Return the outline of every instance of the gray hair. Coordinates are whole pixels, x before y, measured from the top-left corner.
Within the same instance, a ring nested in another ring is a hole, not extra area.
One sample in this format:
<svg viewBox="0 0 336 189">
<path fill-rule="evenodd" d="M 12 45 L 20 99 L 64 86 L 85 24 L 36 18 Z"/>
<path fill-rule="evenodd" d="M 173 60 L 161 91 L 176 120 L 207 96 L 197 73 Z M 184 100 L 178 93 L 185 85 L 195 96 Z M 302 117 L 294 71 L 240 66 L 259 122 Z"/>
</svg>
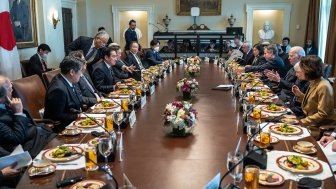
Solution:
<svg viewBox="0 0 336 189">
<path fill-rule="evenodd" d="M 299 62 L 295 64 L 293 68 L 294 68 L 295 71 L 300 71 L 301 70 Z"/>
<path fill-rule="evenodd" d="M 85 60 L 83 60 L 74 56 L 66 56 L 60 64 L 61 73 L 63 74 L 67 74 L 72 70 L 74 70 L 76 73 L 83 68 L 81 67 L 85 64 Z"/>
<path fill-rule="evenodd" d="M 301 57 L 305 57 L 306 56 L 305 52 L 303 48 L 299 46 L 295 46 L 291 48 L 290 51 L 292 51 L 296 54 L 301 58 Z"/>
<path fill-rule="evenodd" d="M 6 83 L 7 78 L 5 76 L 1 75 L 0 76 L 0 98 L 2 98 L 6 96 L 7 94 L 6 85 L 5 87 Z"/>
<path fill-rule="evenodd" d="M 109 38 L 109 34 L 105 31 L 99 31 L 95 36 L 94 38 L 96 39 L 97 38 L 103 38 L 108 39 Z"/>
<path fill-rule="evenodd" d="M 244 41 L 244 43 L 245 43 L 247 48 L 250 49 L 252 48 L 252 43 L 249 41 Z"/>
</svg>

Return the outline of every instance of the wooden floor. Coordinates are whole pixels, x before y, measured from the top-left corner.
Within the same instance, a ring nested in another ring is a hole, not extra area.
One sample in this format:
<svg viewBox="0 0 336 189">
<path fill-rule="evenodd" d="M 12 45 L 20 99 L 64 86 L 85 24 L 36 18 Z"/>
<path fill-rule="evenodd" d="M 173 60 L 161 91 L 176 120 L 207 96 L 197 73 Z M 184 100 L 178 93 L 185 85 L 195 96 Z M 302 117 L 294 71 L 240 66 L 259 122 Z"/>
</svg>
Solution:
<svg viewBox="0 0 336 189">
<path fill-rule="evenodd" d="M 205 64 L 201 66 L 201 72 L 197 79 L 199 82 L 200 88 L 197 97 L 192 100 L 195 108 L 199 113 L 199 118 L 193 135 L 183 138 L 174 138 L 166 137 L 162 129 L 163 119 L 162 114 L 166 104 L 177 98 L 180 94 L 176 92 L 176 82 L 180 79 L 184 77 L 182 67 L 183 66 L 179 66 L 163 80 L 159 84 L 156 88 L 155 94 L 149 97 L 145 108 L 137 111 L 137 122 L 134 129 L 127 128 L 124 132 L 124 161 L 111 163 L 114 166 L 112 170 L 120 185 L 123 183 L 122 177 L 122 173 L 126 174 L 134 185 L 139 189 L 197 189 L 201 188 L 214 176 L 219 172 L 224 173 L 227 171 L 226 166 L 226 156 L 228 151 L 233 151 L 240 135 L 246 142 L 246 138 L 242 133 L 240 118 L 241 115 L 236 107 L 236 98 L 232 97 L 231 92 L 219 91 L 210 90 L 219 84 L 229 83 L 222 69 L 215 65 L 211 64 Z M 78 176 L 82 175 L 89 179 L 93 179 L 106 180 L 106 175 L 102 172 L 97 171 L 93 172 L 86 172 L 82 169 L 73 171 L 57 171 L 55 174 L 45 177 L 31 179 L 25 174 L 19 183 L 18 188 L 56 188 L 55 183 L 63 178 Z M 71 139 L 58 138 L 51 142 L 47 147 L 51 147 L 65 143 L 75 143 L 88 141 L 92 136 L 88 134 Z M 292 151 L 291 147 L 296 142 L 282 141 L 275 145 L 275 149 Z M 273 188 L 296 188 L 296 182 L 287 180 L 283 186 Z M 336 183 L 333 177 L 324 182 L 326 188 L 335 188 Z M 318 155 L 319 159 L 327 161 L 319 148 Z M 229 175 L 224 181 L 224 183 L 232 182 L 232 180 Z M 313 141 L 312 137 L 305 140 Z M 237 132 L 238 124 L 239 128 Z"/>
</svg>

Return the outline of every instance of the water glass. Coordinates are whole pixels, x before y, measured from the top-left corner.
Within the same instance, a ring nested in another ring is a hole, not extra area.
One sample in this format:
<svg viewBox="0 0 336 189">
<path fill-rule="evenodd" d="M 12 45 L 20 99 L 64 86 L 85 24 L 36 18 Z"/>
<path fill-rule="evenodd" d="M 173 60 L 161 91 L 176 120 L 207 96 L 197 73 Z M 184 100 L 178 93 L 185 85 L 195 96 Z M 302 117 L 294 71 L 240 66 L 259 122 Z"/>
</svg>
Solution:
<svg viewBox="0 0 336 189">
<path fill-rule="evenodd" d="M 242 163 L 238 163 L 242 160 L 243 157 L 242 154 L 233 152 L 228 152 L 227 157 L 227 168 L 228 170 L 234 166 L 234 165 L 238 164 L 231 172 L 230 170 L 230 174 L 233 179 L 235 184 L 241 182 L 242 178 L 242 171 L 243 167 Z"/>
<path fill-rule="evenodd" d="M 108 134 L 103 136 L 99 139 L 98 147 L 100 154 L 105 157 L 105 164 L 102 168 L 105 170 L 109 170 L 110 168 L 110 166 L 108 164 L 108 160 L 107 158 L 111 153 L 113 149 L 112 141 Z"/>
</svg>

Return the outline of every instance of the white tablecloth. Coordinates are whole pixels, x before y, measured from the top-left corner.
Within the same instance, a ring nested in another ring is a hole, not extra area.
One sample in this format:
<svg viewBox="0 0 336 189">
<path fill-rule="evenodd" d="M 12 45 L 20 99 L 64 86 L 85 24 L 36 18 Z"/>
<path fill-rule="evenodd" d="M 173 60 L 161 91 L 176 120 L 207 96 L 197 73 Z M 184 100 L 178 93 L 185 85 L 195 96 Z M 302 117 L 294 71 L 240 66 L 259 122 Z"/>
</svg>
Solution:
<svg viewBox="0 0 336 189">
<path fill-rule="evenodd" d="M 56 163 L 56 170 L 74 170 L 82 168 L 86 167 L 85 166 L 85 158 L 83 153 L 83 156 L 75 160 L 66 162 L 62 162 Z M 42 158 L 43 153 L 48 150 L 42 150 L 35 158 L 33 161 L 37 160 L 41 160 Z M 84 148 L 88 145 L 86 144 L 65 144 L 63 145 L 74 146 L 78 146 L 82 148 L 84 151 Z"/>
<path fill-rule="evenodd" d="M 332 151 L 332 145 L 335 141 L 330 143 L 325 147 L 323 147 L 318 141 L 318 143 L 328 160 L 331 166 L 333 171 L 336 171 L 336 152 Z"/>
<path fill-rule="evenodd" d="M 321 164 L 323 168 L 323 170 L 321 173 L 317 174 L 312 174 L 307 175 L 294 173 L 284 170 L 279 167 L 276 162 L 277 158 L 288 155 L 297 155 L 304 156 L 306 155 L 299 154 L 294 152 L 280 151 L 274 151 L 276 150 L 267 153 L 267 170 L 271 170 L 280 174 L 283 175 L 286 180 L 288 179 L 296 181 L 303 177 L 307 176 L 315 179 L 324 180 L 328 178 L 333 176 L 333 174 L 329 167 L 328 163 L 318 160 Z M 312 158 L 309 156 L 305 156 L 308 157 Z"/>
</svg>

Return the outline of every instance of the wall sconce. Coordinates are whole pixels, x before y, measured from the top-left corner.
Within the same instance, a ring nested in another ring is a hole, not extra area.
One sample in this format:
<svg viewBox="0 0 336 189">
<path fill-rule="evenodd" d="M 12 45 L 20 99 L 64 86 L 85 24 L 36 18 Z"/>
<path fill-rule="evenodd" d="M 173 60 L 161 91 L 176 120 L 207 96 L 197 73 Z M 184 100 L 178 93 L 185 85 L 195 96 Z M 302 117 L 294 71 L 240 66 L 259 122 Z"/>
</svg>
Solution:
<svg viewBox="0 0 336 189">
<path fill-rule="evenodd" d="M 54 11 L 52 14 L 52 21 L 54 28 L 55 30 L 57 25 L 57 24 L 60 20 L 58 16 L 58 11 Z"/>
</svg>

